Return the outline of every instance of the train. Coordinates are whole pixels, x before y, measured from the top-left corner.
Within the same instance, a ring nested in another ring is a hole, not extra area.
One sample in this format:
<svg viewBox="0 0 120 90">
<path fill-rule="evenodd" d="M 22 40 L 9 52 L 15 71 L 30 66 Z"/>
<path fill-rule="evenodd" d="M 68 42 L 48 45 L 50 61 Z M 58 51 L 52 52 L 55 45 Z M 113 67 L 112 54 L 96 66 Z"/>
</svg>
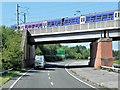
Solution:
<svg viewBox="0 0 120 90">
<path fill-rule="evenodd" d="M 28 23 L 22 24 L 20 24 L 18 28 L 21 30 L 30 30 L 44 28 L 51 28 L 61 26 L 66 26 L 78 24 L 83 24 L 95 22 L 99 22 L 111 20 L 120 20 L 120 10 L 114 10 L 112 11 L 103 12 L 97 13 L 89 14 L 78 16 L 70 17 L 62 18 L 51 20 L 47 20 L 35 22 Z M 16 29 L 17 29 L 17 25 L 12 25 L 11 28 Z"/>
</svg>

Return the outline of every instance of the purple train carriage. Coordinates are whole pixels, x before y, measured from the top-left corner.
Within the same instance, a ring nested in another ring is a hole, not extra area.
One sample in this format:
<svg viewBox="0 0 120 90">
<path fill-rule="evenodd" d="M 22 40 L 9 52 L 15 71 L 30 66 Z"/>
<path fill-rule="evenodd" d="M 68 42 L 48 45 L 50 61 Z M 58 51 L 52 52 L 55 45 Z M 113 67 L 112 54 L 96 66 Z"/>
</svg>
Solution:
<svg viewBox="0 0 120 90">
<path fill-rule="evenodd" d="M 42 28 L 50 28 L 60 26 L 67 26 L 77 24 L 82 24 L 94 22 L 99 22 L 111 20 L 116 20 L 120 19 L 120 11 L 116 10 L 117 11 L 112 11 L 99 13 L 84 15 L 77 17 L 63 18 L 51 20 L 42 21 L 29 23 L 21 24 L 19 25 L 19 29 L 22 30 L 30 30 Z M 18 26 L 15 25 L 11 26 L 11 28 L 16 29 L 17 27 Z"/>
</svg>

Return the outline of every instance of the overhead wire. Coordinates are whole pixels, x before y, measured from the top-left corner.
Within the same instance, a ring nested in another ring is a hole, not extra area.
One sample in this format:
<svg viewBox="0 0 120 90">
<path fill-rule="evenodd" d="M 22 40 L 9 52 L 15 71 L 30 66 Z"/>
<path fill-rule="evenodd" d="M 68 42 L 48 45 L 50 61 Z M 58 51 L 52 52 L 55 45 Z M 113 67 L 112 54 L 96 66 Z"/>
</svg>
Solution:
<svg viewBox="0 0 120 90">
<path fill-rule="evenodd" d="M 48 9 L 50 9 L 50 7 L 53 8 L 52 6 L 43 7 L 40 12 L 46 12 L 46 9 L 48 14 L 49 13 L 47 16 L 48 17 L 42 16 L 41 15 L 39 12 L 34 12 L 34 14 L 32 14 L 31 10 L 30 12 L 31 9 L 27 7 L 24 7 L 20 6 L 21 9 L 22 7 L 20 14 L 20 15 L 24 15 L 23 14 L 25 11 L 27 13 L 27 17 L 29 18 L 26 18 L 30 21 L 32 21 L 37 20 L 37 22 L 39 18 L 40 20 L 49 19 L 56 19 L 52 16 L 55 15 L 59 15 L 56 17 L 63 18 L 61 17 L 62 15 L 60 14 L 65 13 L 71 12 L 71 16 L 70 14 L 62 14 L 67 16 L 62 16 L 64 17 L 69 16 L 67 17 L 72 16 L 76 13 L 74 12 L 78 10 L 81 12 L 80 15 L 83 13 L 83 9 L 79 9 L 81 8 L 77 5 L 73 7 L 73 10 L 70 9 L 70 7 L 62 7 L 58 5 L 58 7 L 56 4 L 57 7 L 53 9 L 52 8 L 49 12 Z M 98 5 L 94 7 L 88 7 L 91 9 L 87 9 L 87 11 L 88 13 L 86 13 L 87 15 L 90 11 L 92 13 L 94 13 L 95 9 L 97 8 L 101 8 L 102 7 L 102 8 L 106 7 L 106 3 L 102 3 L 102 6 L 100 5 Z M 107 3 L 107 7 L 110 7 L 109 3 L 108 5 Z M 81 4 L 81 7 L 83 7 L 85 6 Z M 39 9 L 36 9 L 36 11 L 39 11 Z M 35 16 L 35 14 L 38 15 L 40 16 Z M 42 19 L 40 18 L 43 17 Z M 59 12 L 58 10 L 59 8 Z"/>
<path fill-rule="evenodd" d="M 69 9 L 69 7 L 68 8 L 64 7 L 64 8 L 60 8 L 61 10 L 58 11 L 58 9 L 57 9 L 58 7 L 55 8 L 54 10 L 51 11 L 47 11 L 47 13 L 49 13 L 49 16 L 54 15 L 54 14 L 58 14 L 62 12 L 63 13 L 63 12 L 69 12 L 70 9 Z M 88 13 L 88 11 L 92 13 L 95 13 L 93 11 L 96 11 L 93 9 L 100 8 L 101 6 L 96 6 L 91 8 L 91 9 L 87 10 Z M 40 16 L 37 17 L 29 16 L 29 19 L 31 19 L 32 18 L 33 19 L 34 18 L 35 19 L 35 18 L 38 19 Z M 102 3 L 102 8 L 106 7 L 106 4 L 105 3 Z M 39 11 L 42 12 L 43 11 L 44 12 L 44 9 L 48 9 L 48 8 L 42 8 L 42 11 Z M 37 13 L 34 13 L 34 14 L 37 14 L 37 15 L 40 14 L 40 13 L 37 12 Z M 77 7 L 74 7 L 76 9 L 76 8 L 79 8 L 78 6 Z M 107 5 L 107 6 L 110 6 L 110 5 Z M 71 16 L 75 14 L 72 14 Z M 82 14 L 82 11 L 79 9 L 81 11 Z M 55 12 L 53 13 L 53 12 Z M 62 10 L 63 9 L 63 10 Z M 78 10 L 78 9 L 77 10 Z M 37 11 L 37 10 L 36 10 Z"/>
</svg>

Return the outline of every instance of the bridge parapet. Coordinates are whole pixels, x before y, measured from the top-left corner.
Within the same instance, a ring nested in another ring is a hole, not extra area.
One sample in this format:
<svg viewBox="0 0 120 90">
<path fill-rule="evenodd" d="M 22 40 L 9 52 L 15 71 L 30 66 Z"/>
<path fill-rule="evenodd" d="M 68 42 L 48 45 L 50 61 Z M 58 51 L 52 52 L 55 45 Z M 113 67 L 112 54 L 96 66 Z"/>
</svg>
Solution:
<svg viewBox="0 0 120 90">
<path fill-rule="evenodd" d="M 30 34 L 34 34 L 32 35 L 39 34 L 47 34 L 62 33 L 77 32 L 83 32 L 90 31 L 103 30 L 112 29 L 116 29 L 120 28 L 120 20 L 110 20 L 110 21 L 96 22 L 91 23 L 79 24 L 67 26 L 61 26 L 49 28 L 46 28 L 42 29 L 44 28 L 40 29 L 42 28 L 38 29 L 29 30 Z"/>
</svg>

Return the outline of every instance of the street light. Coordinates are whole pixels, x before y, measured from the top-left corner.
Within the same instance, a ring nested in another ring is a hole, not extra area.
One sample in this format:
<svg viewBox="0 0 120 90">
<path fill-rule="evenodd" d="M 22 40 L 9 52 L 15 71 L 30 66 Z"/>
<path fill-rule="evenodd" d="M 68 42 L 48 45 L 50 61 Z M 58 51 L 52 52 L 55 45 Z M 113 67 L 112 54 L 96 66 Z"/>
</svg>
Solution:
<svg viewBox="0 0 120 90">
<path fill-rule="evenodd" d="M 82 11 L 79 10 L 78 9 L 74 15 L 76 15 Z"/>
</svg>

